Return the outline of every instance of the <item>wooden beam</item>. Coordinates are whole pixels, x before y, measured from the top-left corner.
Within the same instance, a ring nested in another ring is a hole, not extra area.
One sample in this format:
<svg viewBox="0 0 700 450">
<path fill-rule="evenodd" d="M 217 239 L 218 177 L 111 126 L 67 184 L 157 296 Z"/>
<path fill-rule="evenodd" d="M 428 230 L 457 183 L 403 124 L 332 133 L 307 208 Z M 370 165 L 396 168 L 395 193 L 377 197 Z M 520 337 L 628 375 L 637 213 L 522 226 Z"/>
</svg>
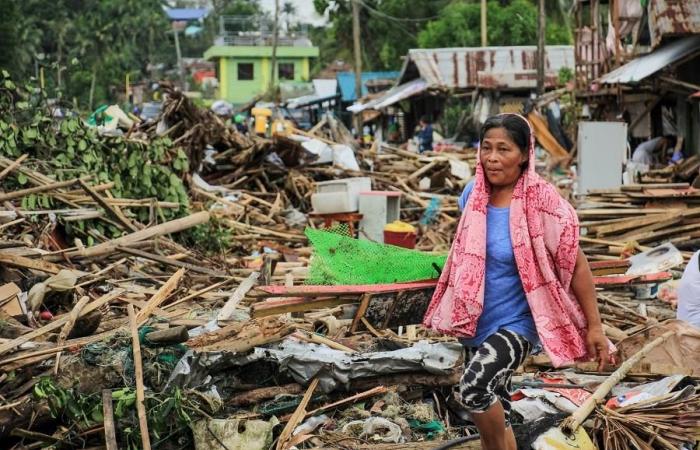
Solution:
<svg viewBox="0 0 700 450">
<path fill-rule="evenodd" d="M 116 437 L 116 432 L 113 411 L 113 402 L 111 390 L 106 389 L 102 391 L 103 414 L 104 420 L 105 443 L 106 450 L 118 450 L 118 445 Z"/>
<path fill-rule="evenodd" d="M 55 264 L 38 259 L 34 259 L 8 253 L 0 253 L 0 264 L 21 268 L 36 270 L 54 275 L 64 268 Z"/>
<path fill-rule="evenodd" d="M 284 286 L 262 286 L 255 289 L 263 292 L 264 294 L 283 297 L 286 296 L 316 296 L 359 295 L 367 293 L 376 294 L 403 291 L 419 290 L 432 288 L 436 286 L 438 280 L 428 280 L 406 283 L 379 284 L 373 285 L 337 285 L 333 286 L 319 285 L 294 286 L 290 287 Z"/>
<path fill-rule="evenodd" d="M 143 379 L 143 371 L 140 344 L 137 324 L 138 320 L 132 305 L 127 306 L 129 321 L 129 325 L 132 341 L 133 356 L 135 376 L 136 392 L 136 404 L 143 450 L 151 450 L 150 441 L 145 404 L 145 389 Z"/>
<path fill-rule="evenodd" d="M 286 298 L 272 298 L 260 303 L 256 303 L 251 306 L 251 314 L 253 318 L 260 318 L 275 315 L 296 312 L 302 312 L 319 309 L 330 308 L 343 305 L 357 303 L 358 297 L 322 297 L 316 298 L 294 297 L 288 297 Z"/>
</svg>

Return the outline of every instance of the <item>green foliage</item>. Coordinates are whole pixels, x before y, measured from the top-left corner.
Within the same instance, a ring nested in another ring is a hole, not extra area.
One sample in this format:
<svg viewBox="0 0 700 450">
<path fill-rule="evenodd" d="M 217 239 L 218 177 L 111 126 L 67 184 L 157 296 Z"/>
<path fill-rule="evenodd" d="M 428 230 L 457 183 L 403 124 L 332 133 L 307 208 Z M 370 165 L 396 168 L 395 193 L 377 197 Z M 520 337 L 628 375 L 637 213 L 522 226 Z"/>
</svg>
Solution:
<svg viewBox="0 0 700 450">
<path fill-rule="evenodd" d="M 123 138 L 101 136 L 77 117 L 54 119 L 41 94 L 31 84 L 18 89 L 6 72 L 0 75 L 0 155 L 13 159 L 25 153 L 41 163 L 41 171 L 52 174 L 59 181 L 90 175 L 94 184 L 112 182 L 116 183 L 111 191 L 116 197 L 140 199 L 155 198 L 161 201 L 176 202 L 182 206 L 178 209 L 167 209 L 162 212 L 164 219 L 170 219 L 185 213 L 188 205 L 188 196 L 181 178 L 189 169 L 188 158 L 182 149 L 174 146 L 169 138 L 156 138 L 147 143 Z M 22 206 L 27 209 L 48 208 L 53 206 L 52 199 L 45 195 L 31 195 L 22 199 Z M 121 232 L 118 228 L 97 223 L 93 227 L 103 236 L 114 237 Z M 23 187 L 28 181 L 26 174 L 19 171 L 14 180 L 15 184 Z M 149 214 L 148 208 L 142 208 L 137 211 L 139 221 L 148 222 Z M 84 226 L 80 222 L 69 225 L 68 231 L 84 231 Z"/>
<path fill-rule="evenodd" d="M 61 388 L 52 378 L 44 377 L 35 385 L 33 393 L 35 399 L 47 401 L 51 416 L 65 424 L 79 426 L 77 432 L 104 423 L 102 400 L 100 394 L 84 394 L 77 388 Z M 195 416 L 200 417 L 203 413 L 194 399 L 189 399 L 181 389 L 146 396 L 145 400 L 149 433 L 156 449 L 159 441 L 179 437 L 185 441 L 190 441 L 189 424 Z M 142 447 L 136 410 L 136 394 L 134 388 L 126 387 L 112 391 L 114 419 L 117 424 L 118 439 L 123 448 L 136 450 Z"/>
<path fill-rule="evenodd" d="M 426 48 L 463 46 L 468 47 L 476 47 L 481 45 L 480 4 L 456 2 L 443 9 L 438 20 L 430 22 L 418 36 L 418 41 L 421 47 Z M 513 0 L 503 7 L 499 1 L 489 1 L 487 6 L 488 22 L 487 36 L 489 45 L 498 46 L 533 45 L 537 44 L 537 9 L 533 2 L 526 0 Z M 568 44 L 572 40 L 568 26 L 547 20 L 546 38 L 547 44 Z"/>
<path fill-rule="evenodd" d="M 43 377 L 34 387 L 34 398 L 47 400 L 50 412 L 52 417 L 58 419 L 78 424 L 81 428 L 86 428 L 103 421 L 101 401 L 99 395 L 84 395 L 73 389 L 66 389 L 60 388 L 51 378 Z"/>
<path fill-rule="evenodd" d="M 132 79 L 141 71 L 144 75 L 147 63 L 174 63 L 174 49 L 172 36 L 167 33 L 169 24 L 162 7 L 162 0 L 103 0 L 90 2 L 82 0 L 0 0 L 0 55 L 7 55 L 8 63 L 0 56 L 0 67 L 8 68 L 19 80 L 35 74 L 35 63 L 45 69 L 46 86 L 52 97 L 75 98 L 85 107 L 88 102 L 93 75 L 95 79 L 94 101 L 99 104 L 111 97 L 109 89 L 123 85 L 127 71 L 132 73 Z"/>
<path fill-rule="evenodd" d="M 209 222 L 197 226 L 185 231 L 180 234 L 180 238 L 183 243 L 189 247 L 197 249 L 205 254 L 212 255 L 223 254 L 229 249 L 233 239 L 231 229 L 221 224 L 218 218 L 212 217 Z"/>
<path fill-rule="evenodd" d="M 450 0 L 417 1 L 413 0 L 362 0 L 367 7 L 361 8 L 360 14 L 363 61 L 363 70 L 399 70 L 402 64 L 401 57 L 407 54 L 408 50 L 418 46 L 417 36 L 431 18 L 436 17 L 444 6 L 451 4 Z M 352 31 L 351 6 L 349 1 L 321 0 L 314 0 L 314 6 L 321 15 L 328 10 L 330 21 L 329 27 L 313 30 L 311 38 L 320 47 L 321 57 L 318 66 L 323 67 L 337 58 L 352 63 L 353 36 Z"/>
<path fill-rule="evenodd" d="M 558 83 L 559 85 L 563 85 L 574 79 L 574 74 L 571 68 L 566 67 L 562 67 L 559 71 L 558 76 Z"/>
<path fill-rule="evenodd" d="M 445 106 L 439 122 L 440 130 L 443 136 L 450 138 L 451 137 L 459 138 L 465 136 L 467 131 L 466 126 L 467 120 L 471 113 L 471 107 L 470 103 L 458 98 L 449 98 Z"/>
</svg>

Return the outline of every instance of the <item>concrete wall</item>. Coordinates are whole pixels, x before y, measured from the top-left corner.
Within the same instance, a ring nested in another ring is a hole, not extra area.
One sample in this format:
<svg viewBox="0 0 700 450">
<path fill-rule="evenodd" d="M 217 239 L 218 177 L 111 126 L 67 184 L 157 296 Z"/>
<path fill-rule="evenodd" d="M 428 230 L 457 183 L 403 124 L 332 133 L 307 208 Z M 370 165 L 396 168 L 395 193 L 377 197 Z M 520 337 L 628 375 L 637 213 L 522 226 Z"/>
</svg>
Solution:
<svg viewBox="0 0 700 450">
<path fill-rule="evenodd" d="M 219 71 L 218 75 L 220 84 L 219 91 L 219 97 L 235 104 L 246 103 L 256 96 L 265 92 L 269 84 L 271 59 L 266 57 L 223 57 L 219 59 L 218 66 Z M 302 82 L 309 81 L 309 73 L 310 67 L 309 58 L 297 58 L 287 57 L 278 59 L 277 63 L 294 63 L 294 80 L 289 81 Z M 254 67 L 253 80 L 238 80 L 238 67 L 239 63 L 252 63 Z M 274 76 L 277 77 L 277 69 Z"/>
</svg>

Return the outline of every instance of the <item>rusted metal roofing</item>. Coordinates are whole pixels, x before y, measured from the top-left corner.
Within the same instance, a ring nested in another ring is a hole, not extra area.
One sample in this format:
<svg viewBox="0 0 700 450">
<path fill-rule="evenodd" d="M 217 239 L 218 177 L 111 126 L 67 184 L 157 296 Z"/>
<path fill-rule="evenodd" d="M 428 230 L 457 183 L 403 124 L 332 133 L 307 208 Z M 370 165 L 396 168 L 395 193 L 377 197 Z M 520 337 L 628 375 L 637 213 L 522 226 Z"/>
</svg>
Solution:
<svg viewBox="0 0 700 450">
<path fill-rule="evenodd" d="M 537 53 L 536 46 L 513 46 L 507 47 L 444 48 L 434 49 L 410 49 L 399 82 L 403 83 L 419 77 L 425 80 L 429 87 L 456 89 L 483 88 L 527 89 L 536 87 L 537 71 Z M 575 64 L 573 46 L 546 46 L 546 84 L 554 86 L 560 69 L 566 67 L 573 71 Z"/>
<path fill-rule="evenodd" d="M 700 0 L 652 0 L 649 5 L 649 26 L 653 48 L 659 46 L 664 39 L 670 37 L 685 36 L 693 34 L 700 34 Z"/>
<path fill-rule="evenodd" d="M 610 84 L 620 83 L 624 84 L 631 83 L 636 83 L 670 65 L 694 54 L 700 53 L 700 34 L 673 41 L 612 71 L 600 78 L 599 82 Z"/>
</svg>

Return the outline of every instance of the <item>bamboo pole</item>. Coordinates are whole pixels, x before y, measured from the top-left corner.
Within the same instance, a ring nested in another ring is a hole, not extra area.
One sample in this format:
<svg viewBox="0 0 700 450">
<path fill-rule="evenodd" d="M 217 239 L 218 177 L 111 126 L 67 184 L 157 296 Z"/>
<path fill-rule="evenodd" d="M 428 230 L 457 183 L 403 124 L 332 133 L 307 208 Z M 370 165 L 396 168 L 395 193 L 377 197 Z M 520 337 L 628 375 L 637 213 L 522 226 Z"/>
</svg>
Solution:
<svg viewBox="0 0 700 450">
<path fill-rule="evenodd" d="M 570 416 L 562 422 L 561 427 L 566 434 L 573 434 L 592 412 L 598 404 L 602 402 L 612 389 L 616 385 L 622 380 L 633 367 L 655 348 L 662 344 L 672 336 L 676 335 L 676 331 L 668 331 L 645 346 L 627 360 L 601 384 L 591 396 Z"/>
<path fill-rule="evenodd" d="M 138 331 L 136 314 L 132 305 L 127 305 L 130 329 L 132 340 L 133 356 L 135 371 L 136 393 L 136 402 L 140 432 L 142 440 L 142 450 L 151 450 L 145 405 L 145 395 L 143 379 L 143 371 L 139 338 Z"/>
<path fill-rule="evenodd" d="M 68 253 L 67 257 L 86 257 L 103 256 L 116 251 L 118 246 L 125 246 L 158 236 L 178 232 L 209 221 L 210 217 L 209 213 L 205 211 L 201 211 L 192 215 L 167 222 L 132 233 L 113 240 L 102 243 L 81 251 L 79 250 Z"/>
</svg>

